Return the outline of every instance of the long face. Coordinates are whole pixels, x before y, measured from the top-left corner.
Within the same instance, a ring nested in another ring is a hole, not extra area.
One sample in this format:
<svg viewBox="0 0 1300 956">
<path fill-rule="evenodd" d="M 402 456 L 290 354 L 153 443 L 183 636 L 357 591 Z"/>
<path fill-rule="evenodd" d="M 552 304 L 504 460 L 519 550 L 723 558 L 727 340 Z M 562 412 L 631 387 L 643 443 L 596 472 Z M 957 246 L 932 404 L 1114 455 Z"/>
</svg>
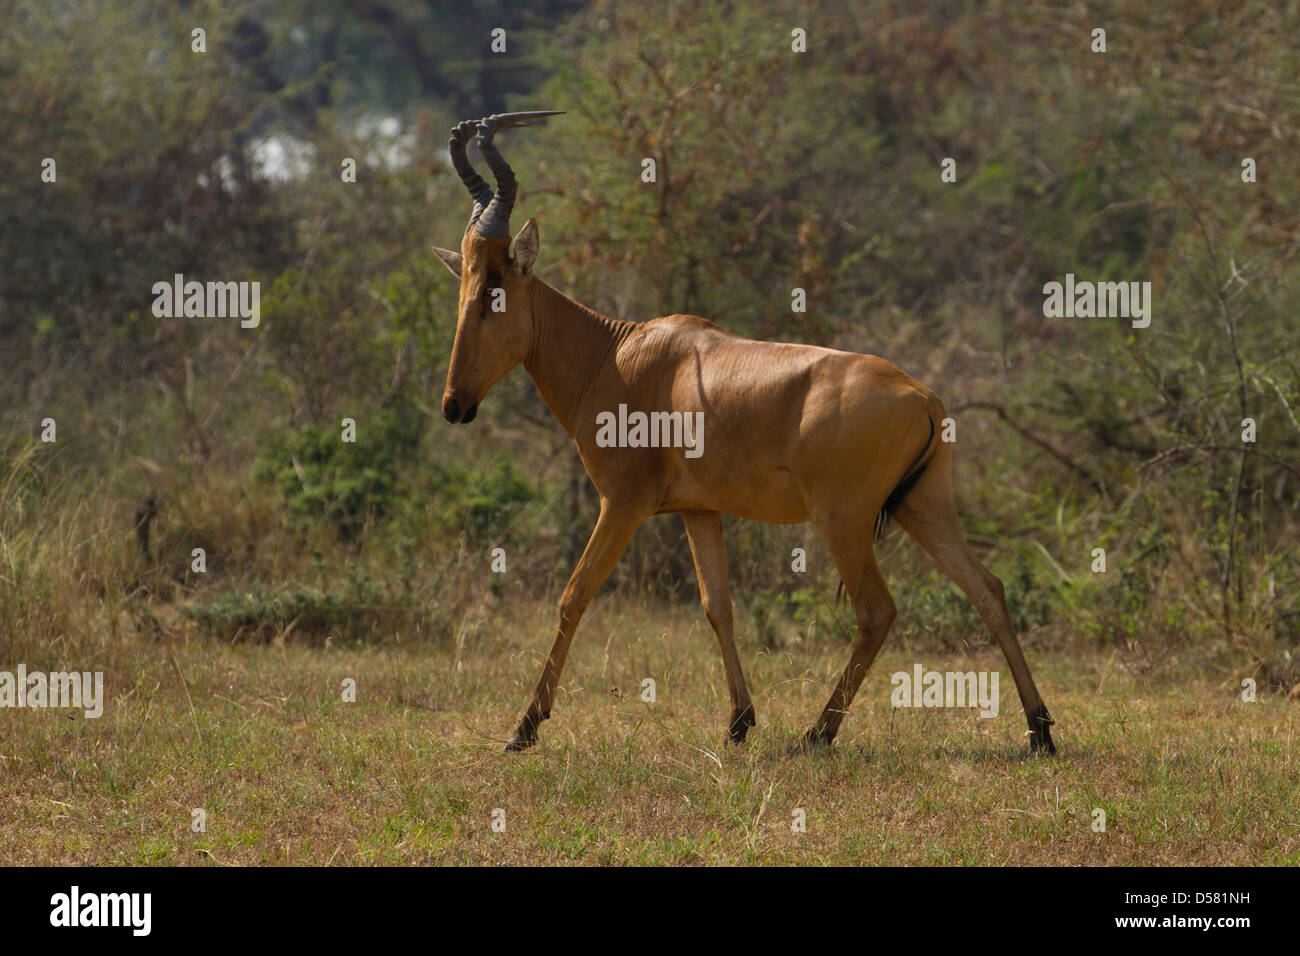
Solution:
<svg viewBox="0 0 1300 956">
<path fill-rule="evenodd" d="M 509 220 L 517 189 L 516 178 L 493 142 L 496 132 L 556 114 L 556 110 L 501 114 L 459 123 L 450 131 L 449 154 L 452 165 L 475 202 L 459 253 L 437 248 L 433 251 L 460 280 L 457 326 L 443 401 L 443 414 L 451 423 L 468 423 L 475 418 L 479 404 L 491 387 L 528 356 L 533 327 L 529 285 L 539 246 L 537 226 L 531 218 L 516 236 L 511 250 Z M 466 147 L 472 138 L 497 181 L 496 194 L 468 162 Z"/>
<path fill-rule="evenodd" d="M 439 257 L 460 280 L 456 331 L 442 404 L 444 416 L 452 423 L 470 423 L 475 417 L 480 403 L 492 386 L 528 357 L 533 328 L 529 289 L 537 246 L 537 228 L 531 219 L 515 240 L 515 256 L 509 254 L 509 239 L 485 239 L 469 231 L 463 239 L 461 255 L 435 249 Z"/>
</svg>

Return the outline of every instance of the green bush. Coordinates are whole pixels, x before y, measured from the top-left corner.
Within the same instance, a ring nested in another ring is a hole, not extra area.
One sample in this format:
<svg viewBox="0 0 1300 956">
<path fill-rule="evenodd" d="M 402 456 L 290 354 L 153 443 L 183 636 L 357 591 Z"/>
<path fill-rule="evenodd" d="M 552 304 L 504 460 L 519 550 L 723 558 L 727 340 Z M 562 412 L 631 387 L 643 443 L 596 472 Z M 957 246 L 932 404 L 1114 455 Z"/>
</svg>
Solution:
<svg viewBox="0 0 1300 956">
<path fill-rule="evenodd" d="M 433 493 L 435 499 L 448 502 L 443 513 L 443 521 L 453 529 L 463 530 L 477 540 L 500 538 L 510 533 L 517 518 L 525 506 L 537 500 L 539 496 L 517 467 L 508 458 L 498 458 L 492 463 L 476 469 L 440 468 L 435 471 Z"/>
<path fill-rule="evenodd" d="M 253 472 L 255 479 L 273 482 L 293 521 L 326 520 L 333 524 L 341 540 L 353 540 L 370 520 L 382 520 L 394 514 L 397 496 L 403 492 L 397 475 L 401 464 L 413 458 L 419 446 L 420 420 L 417 411 L 402 407 L 386 409 L 357 421 L 356 442 L 343 442 L 340 431 L 309 426 L 273 442 L 255 461 Z"/>
<path fill-rule="evenodd" d="M 255 585 L 249 589 L 228 592 L 181 609 L 183 614 L 207 636 L 224 641 L 267 641 L 280 637 L 318 641 L 333 637 L 349 642 L 376 641 L 396 635 L 409 639 L 421 636 L 444 640 L 451 634 L 452 621 L 458 612 L 435 587 L 415 593 L 409 586 L 398 585 L 377 577 L 364 567 L 350 565 L 342 580 L 293 581 L 274 587 Z"/>
</svg>

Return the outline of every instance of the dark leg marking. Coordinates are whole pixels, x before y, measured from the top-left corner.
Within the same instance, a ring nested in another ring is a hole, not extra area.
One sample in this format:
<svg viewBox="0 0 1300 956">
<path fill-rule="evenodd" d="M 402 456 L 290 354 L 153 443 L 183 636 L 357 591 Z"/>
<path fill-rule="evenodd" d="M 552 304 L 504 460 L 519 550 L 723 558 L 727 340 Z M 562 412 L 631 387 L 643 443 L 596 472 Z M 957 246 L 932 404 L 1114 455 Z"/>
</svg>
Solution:
<svg viewBox="0 0 1300 956">
<path fill-rule="evenodd" d="M 1051 737 L 1050 727 L 1054 722 L 1045 705 L 1041 705 L 1028 716 L 1031 752 L 1045 751 L 1049 755 L 1056 755 L 1056 749 Z"/>
<path fill-rule="evenodd" d="M 752 703 L 743 708 L 733 711 L 729 729 L 729 738 L 732 743 L 744 743 L 748 730 L 756 724 L 756 717 Z"/>
</svg>

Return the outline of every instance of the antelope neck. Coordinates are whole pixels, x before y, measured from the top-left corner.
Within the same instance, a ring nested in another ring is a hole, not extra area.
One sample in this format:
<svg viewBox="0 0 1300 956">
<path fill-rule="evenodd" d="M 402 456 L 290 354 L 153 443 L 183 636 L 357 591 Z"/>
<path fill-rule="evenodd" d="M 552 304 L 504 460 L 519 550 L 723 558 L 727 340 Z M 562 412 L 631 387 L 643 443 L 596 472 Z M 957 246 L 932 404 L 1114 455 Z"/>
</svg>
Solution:
<svg viewBox="0 0 1300 956">
<path fill-rule="evenodd" d="M 635 323 L 609 318 L 579 303 L 534 276 L 529 288 L 533 328 L 531 344 L 524 366 L 551 412 L 570 435 L 575 435 L 581 412 L 582 399 L 620 344 L 635 327 Z"/>
</svg>

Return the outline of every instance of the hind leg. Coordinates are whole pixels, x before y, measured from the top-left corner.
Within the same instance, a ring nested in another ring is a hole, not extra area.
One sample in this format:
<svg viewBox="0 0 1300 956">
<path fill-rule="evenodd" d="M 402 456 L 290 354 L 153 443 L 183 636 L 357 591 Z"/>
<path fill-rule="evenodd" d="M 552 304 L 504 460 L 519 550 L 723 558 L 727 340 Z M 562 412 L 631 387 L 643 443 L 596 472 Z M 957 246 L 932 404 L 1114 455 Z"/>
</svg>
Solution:
<svg viewBox="0 0 1300 956">
<path fill-rule="evenodd" d="M 951 493 L 950 474 L 951 451 L 949 445 L 941 444 L 916 485 L 900 504 L 894 514 L 895 521 L 930 554 L 948 576 L 964 591 L 996 638 L 1009 664 L 1028 721 L 1031 749 L 1054 754 L 1056 750 L 1050 734 L 1052 719 L 1035 685 L 1009 614 L 1001 581 L 984 568 L 969 549 L 959 522 Z"/>
<path fill-rule="evenodd" d="M 804 739 L 805 745 L 829 744 L 835 736 L 846 712 L 882 646 L 896 616 L 896 608 L 872 552 L 871 518 L 867 517 L 861 522 L 816 522 L 827 544 L 853 604 L 859 627 L 859 632 L 848 663 L 819 718 Z"/>
</svg>

